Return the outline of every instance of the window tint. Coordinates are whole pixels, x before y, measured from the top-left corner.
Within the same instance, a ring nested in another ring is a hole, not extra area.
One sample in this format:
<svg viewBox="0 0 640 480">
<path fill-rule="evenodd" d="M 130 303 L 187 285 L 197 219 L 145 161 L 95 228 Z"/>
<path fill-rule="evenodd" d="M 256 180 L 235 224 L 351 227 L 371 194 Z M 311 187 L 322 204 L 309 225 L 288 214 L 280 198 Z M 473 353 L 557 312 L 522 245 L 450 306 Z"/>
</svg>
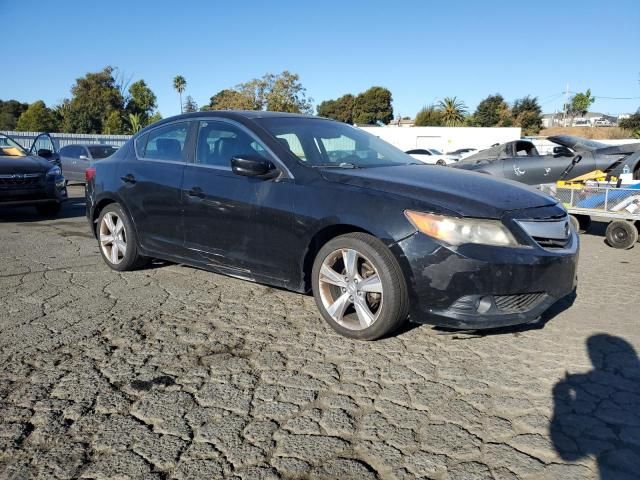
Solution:
<svg viewBox="0 0 640 480">
<path fill-rule="evenodd" d="M 82 151 L 82 147 L 81 147 L 77 145 L 68 145 L 70 146 L 66 146 L 60 150 L 60 155 L 63 156 L 73 158 L 77 158 L 83 153 Z"/>
<path fill-rule="evenodd" d="M 88 147 L 90 154 L 93 159 L 100 159 L 105 158 L 113 154 L 117 149 L 116 147 L 108 145 L 103 146 L 92 146 Z"/>
<path fill-rule="evenodd" d="M 415 149 L 405 152 L 408 154 L 416 154 L 427 155 L 431 155 L 431 154 L 428 150 L 422 149 Z"/>
<path fill-rule="evenodd" d="M 195 163 L 200 164 L 232 168 L 230 163 L 232 157 L 242 155 L 261 156 L 265 158 L 269 158 L 268 153 L 262 145 L 247 133 L 243 130 L 235 126 L 224 122 L 212 121 L 201 121 L 199 124 L 199 129 Z"/>
<path fill-rule="evenodd" d="M 158 128 L 149 132 L 146 147 L 142 156 L 146 158 L 169 161 L 184 161 L 184 156 L 185 146 L 189 124 L 185 122 L 173 124 Z"/>
</svg>

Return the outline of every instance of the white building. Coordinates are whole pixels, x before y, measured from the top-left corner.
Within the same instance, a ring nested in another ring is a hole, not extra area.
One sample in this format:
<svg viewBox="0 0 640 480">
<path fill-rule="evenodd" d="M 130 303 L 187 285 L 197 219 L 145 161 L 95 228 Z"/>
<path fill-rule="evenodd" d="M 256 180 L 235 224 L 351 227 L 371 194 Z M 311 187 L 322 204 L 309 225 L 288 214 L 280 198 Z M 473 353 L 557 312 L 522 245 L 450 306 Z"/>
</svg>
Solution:
<svg viewBox="0 0 640 480">
<path fill-rule="evenodd" d="M 517 127 L 512 128 L 456 127 L 422 127 L 400 128 L 387 126 L 383 127 L 370 127 L 359 127 L 404 151 L 419 148 L 435 148 L 444 153 L 450 152 L 463 148 L 470 148 L 483 149 L 495 144 L 521 139 L 521 128 Z"/>
</svg>

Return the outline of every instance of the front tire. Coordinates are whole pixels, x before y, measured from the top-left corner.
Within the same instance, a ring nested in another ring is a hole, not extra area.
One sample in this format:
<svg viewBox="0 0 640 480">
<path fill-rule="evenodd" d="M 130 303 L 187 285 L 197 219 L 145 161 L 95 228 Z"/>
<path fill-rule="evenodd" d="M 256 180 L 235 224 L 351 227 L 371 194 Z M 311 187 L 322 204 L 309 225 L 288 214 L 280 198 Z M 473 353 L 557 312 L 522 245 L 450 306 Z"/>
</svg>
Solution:
<svg viewBox="0 0 640 480">
<path fill-rule="evenodd" d="M 378 239 L 368 234 L 357 232 L 336 237 L 325 244 L 316 255 L 312 271 L 312 286 L 316 303 L 321 314 L 331 327 L 343 336 L 361 340 L 375 340 L 396 330 L 407 320 L 409 306 L 407 288 L 404 276 L 396 259 L 387 247 Z"/>
<path fill-rule="evenodd" d="M 131 222 L 126 214 L 119 204 L 113 203 L 106 206 L 100 214 L 97 225 L 97 234 L 101 255 L 106 264 L 111 268 L 118 271 L 122 271 L 133 270 L 146 264 L 148 259 L 139 254 L 137 244 L 137 240 L 134 228 Z"/>
</svg>

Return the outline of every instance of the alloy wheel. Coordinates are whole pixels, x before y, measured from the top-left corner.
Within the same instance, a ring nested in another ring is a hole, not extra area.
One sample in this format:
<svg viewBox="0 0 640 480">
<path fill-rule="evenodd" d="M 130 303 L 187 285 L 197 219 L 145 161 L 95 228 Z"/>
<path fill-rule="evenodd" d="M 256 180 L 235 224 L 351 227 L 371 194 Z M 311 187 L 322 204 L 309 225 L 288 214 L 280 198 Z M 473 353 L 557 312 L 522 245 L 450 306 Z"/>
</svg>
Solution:
<svg viewBox="0 0 640 480">
<path fill-rule="evenodd" d="M 105 257 L 113 264 L 117 264 L 121 263 L 125 256 L 127 248 L 126 234 L 123 221 L 115 212 L 107 212 L 103 217 L 100 224 L 99 235 L 99 240 L 102 251 Z"/>
<path fill-rule="evenodd" d="M 333 320 L 344 327 L 353 330 L 362 330 L 369 327 L 375 323 L 382 309 L 383 295 L 383 288 L 381 279 L 373 262 L 356 250 L 344 248 L 333 251 L 324 260 L 319 272 L 319 292 L 324 307 Z"/>
</svg>

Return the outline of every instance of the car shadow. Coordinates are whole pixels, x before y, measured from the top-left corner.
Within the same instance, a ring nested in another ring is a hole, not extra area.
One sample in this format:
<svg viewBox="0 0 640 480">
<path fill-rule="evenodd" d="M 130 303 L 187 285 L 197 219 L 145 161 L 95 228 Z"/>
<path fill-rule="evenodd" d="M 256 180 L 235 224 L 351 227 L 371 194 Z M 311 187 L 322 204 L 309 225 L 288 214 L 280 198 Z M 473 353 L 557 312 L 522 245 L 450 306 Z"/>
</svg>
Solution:
<svg viewBox="0 0 640 480">
<path fill-rule="evenodd" d="M 594 335 L 587 339 L 586 346 L 593 368 L 586 373 L 576 374 L 565 373 L 565 377 L 553 387 L 554 410 L 549 429 L 553 446 L 562 460 L 574 462 L 589 456 L 595 457 L 598 467 L 600 480 L 621 480 L 638 478 L 638 467 L 640 463 L 640 362 L 636 351 L 632 345 L 623 338 L 603 333 Z"/>
<path fill-rule="evenodd" d="M 35 207 L 28 206 L 22 207 L 0 207 L 0 222 L 14 222 L 18 223 L 31 222 L 37 222 L 49 220 L 56 220 L 76 218 L 85 216 L 85 202 L 84 198 L 80 199 L 76 198 L 71 198 L 63 203 L 61 210 L 56 216 L 45 216 L 38 214 Z"/>
</svg>

